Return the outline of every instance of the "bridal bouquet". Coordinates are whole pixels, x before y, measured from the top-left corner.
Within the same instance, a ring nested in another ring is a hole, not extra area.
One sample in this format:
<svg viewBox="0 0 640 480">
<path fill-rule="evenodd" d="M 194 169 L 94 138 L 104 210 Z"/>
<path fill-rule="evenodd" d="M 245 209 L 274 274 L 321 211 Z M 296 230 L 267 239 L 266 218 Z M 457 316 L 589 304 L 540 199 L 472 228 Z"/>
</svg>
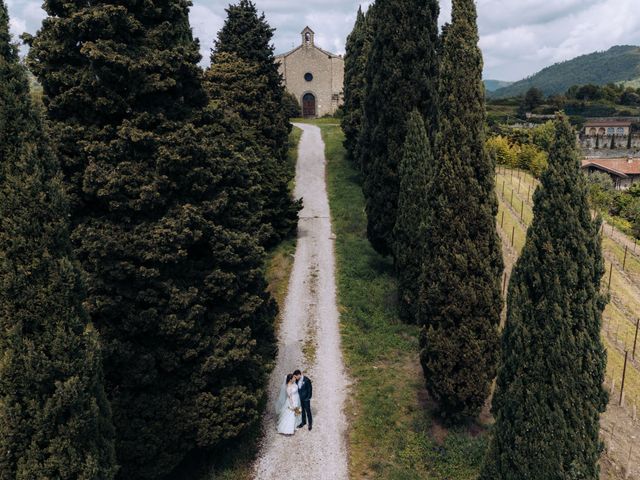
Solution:
<svg viewBox="0 0 640 480">
<path fill-rule="evenodd" d="M 301 408 L 300 407 L 296 407 L 292 409 L 290 409 L 294 412 L 295 416 L 301 416 L 302 412 Z"/>
</svg>

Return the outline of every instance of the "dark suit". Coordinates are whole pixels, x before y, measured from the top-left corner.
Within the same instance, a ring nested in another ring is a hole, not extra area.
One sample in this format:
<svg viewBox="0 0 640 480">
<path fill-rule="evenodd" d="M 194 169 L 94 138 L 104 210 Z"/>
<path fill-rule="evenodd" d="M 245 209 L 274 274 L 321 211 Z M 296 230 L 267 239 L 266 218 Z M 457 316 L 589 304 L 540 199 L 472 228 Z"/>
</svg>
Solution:
<svg viewBox="0 0 640 480">
<path fill-rule="evenodd" d="M 308 377 L 304 376 L 298 381 L 299 393 L 301 403 L 302 415 L 302 425 L 306 425 L 308 419 L 309 428 L 311 428 L 313 423 L 312 415 L 311 410 L 310 403 L 312 396 L 312 382 Z"/>
</svg>

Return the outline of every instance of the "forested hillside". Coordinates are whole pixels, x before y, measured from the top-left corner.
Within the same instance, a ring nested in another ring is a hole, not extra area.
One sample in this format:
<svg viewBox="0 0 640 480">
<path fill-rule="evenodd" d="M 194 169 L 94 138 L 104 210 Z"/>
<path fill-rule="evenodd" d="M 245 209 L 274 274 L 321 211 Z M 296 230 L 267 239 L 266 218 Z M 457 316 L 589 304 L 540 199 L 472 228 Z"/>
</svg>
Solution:
<svg viewBox="0 0 640 480">
<path fill-rule="evenodd" d="M 578 57 L 574 59 L 552 65 L 529 77 L 504 88 L 500 88 L 489 95 L 494 98 L 506 98 L 524 94 L 530 87 L 535 87 L 543 91 L 547 95 L 564 93 L 570 86 L 588 84 L 602 85 L 632 80 L 640 77 L 640 47 L 626 45 L 628 46 L 615 46 L 604 52 L 596 52 Z"/>
<path fill-rule="evenodd" d="M 513 82 L 498 80 L 488 79 L 483 81 L 487 92 L 493 92 L 499 89 L 504 88 L 510 86 Z"/>
</svg>

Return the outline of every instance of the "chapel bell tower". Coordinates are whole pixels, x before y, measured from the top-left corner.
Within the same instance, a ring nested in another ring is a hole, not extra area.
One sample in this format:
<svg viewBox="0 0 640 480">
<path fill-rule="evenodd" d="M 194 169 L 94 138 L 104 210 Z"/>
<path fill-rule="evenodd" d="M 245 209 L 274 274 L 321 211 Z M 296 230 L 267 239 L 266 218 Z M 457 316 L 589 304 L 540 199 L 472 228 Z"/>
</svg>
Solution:
<svg viewBox="0 0 640 480">
<path fill-rule="evenodd" d="M 308 26 L 301 32 L 302 36 L 302 45 L 306 47 L 313 47 L 314 45 L 314 32 Z"/>
</svg>

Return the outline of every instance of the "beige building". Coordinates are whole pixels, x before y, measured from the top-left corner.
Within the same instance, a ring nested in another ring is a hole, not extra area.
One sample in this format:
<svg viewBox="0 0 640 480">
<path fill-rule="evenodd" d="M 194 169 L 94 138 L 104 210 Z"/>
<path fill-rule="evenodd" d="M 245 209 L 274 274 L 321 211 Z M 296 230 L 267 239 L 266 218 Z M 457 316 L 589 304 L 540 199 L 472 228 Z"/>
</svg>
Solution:
<svg viewBox="0 0 640 480">
<path fill-rule="evenodd" d="M 585 123 L 584 130 L 584 134 L 591 137 L 600 136 L 609 136 L 613 135 L 620 136 L 627 136 L 630 132 L 632 122 L 627 120 L 605 119 L 590 119 Z"/>
<path fill-rule="evenodd" d="M 277 56 L 276 60 L 279 64 L 279 70 L 283 77 L 286 88 L 299 100 L 305 117 L 320 117 L 334 114 L 343 101 L 344 67 L 344 60 L 342 56 L 333 54 L 322 49 L 315 45 L 314 32 L 307 26 L 302 32 L 302 41 L 301 45 L 287 53 Z"/>
</svg>

